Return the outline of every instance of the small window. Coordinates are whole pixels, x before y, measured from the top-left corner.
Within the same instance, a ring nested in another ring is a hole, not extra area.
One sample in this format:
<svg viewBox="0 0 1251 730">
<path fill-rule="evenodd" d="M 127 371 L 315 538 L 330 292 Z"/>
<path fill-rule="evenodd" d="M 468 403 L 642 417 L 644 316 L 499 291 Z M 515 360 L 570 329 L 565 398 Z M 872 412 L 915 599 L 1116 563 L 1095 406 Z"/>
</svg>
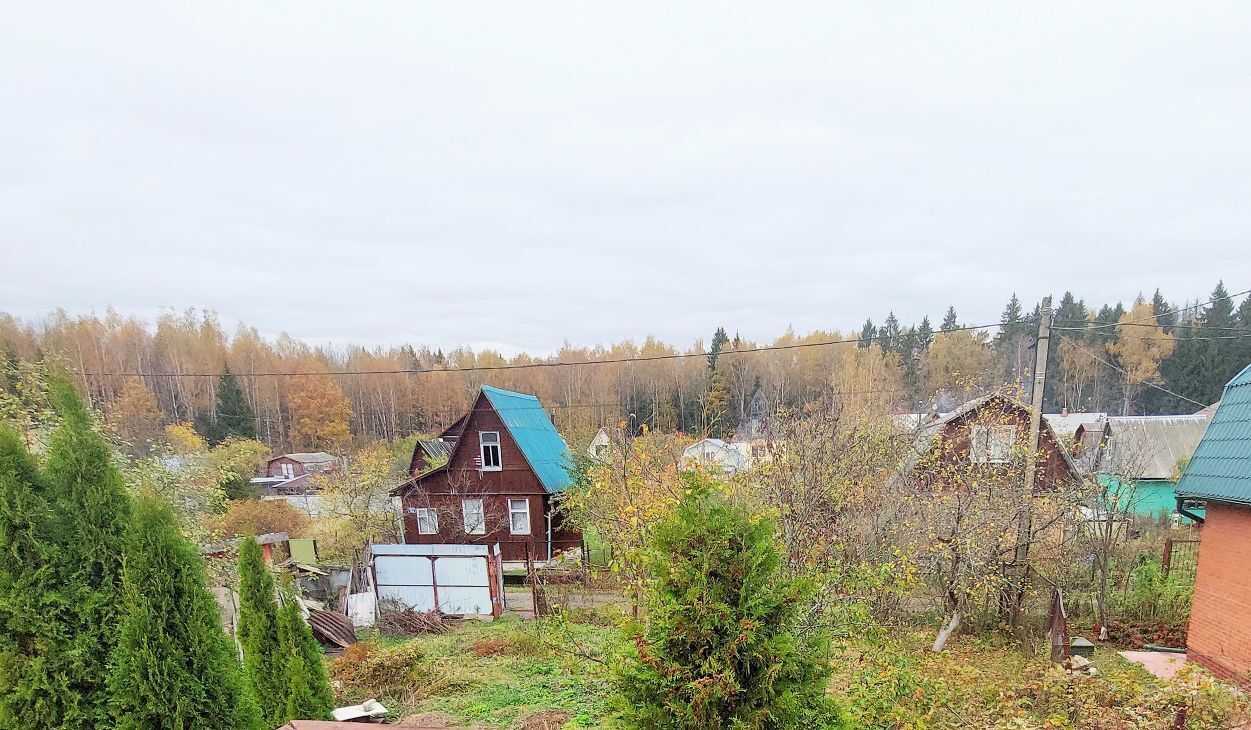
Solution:
<svg viewBox="0 0 1251 730">
<path fill-rule="evenodd" d="M 462 504 L 464 523 L 464 527 L 466 534 L 485 534 L 485 527 L 483 499 L 464 499 Z"/>
<path fill-rule="evenodd" d="M 289 479 L 293 479 L 295 475 L 294 474 L 294 465 L 290 463 L 281 463 L 281 471 L 284 478 Z"/>
<path fill-rule="evenodd" d="M 512 534 L 530 534 L 530 524 L 529 503 L 528 499 L 509 499 L 510 529 Z"/>
<path fill-rule="evenodd" d="M 501 463 L 500 440 L 498 432 L 480 432 L 481 458 L 481 469 L 484 471 L 500 471 L 502 467 Z"/>
<path fill-rule="evenodd" d="M 976 426 L 972 429 L 970 451 L 970 459 L 975 463 L 1006 463 L 1010 461 L 1012 448 L 1016 435 L 1017 427 L 1013 425 L 997 425 L 993 426 Z"/>
<path fill-rule="evenodd" d="M 417 516 L 418 533 L 421 534 L 431 535 L 438 534 L 439 530 L 437 512 L 434 508 L 419 508 L 416 510 Z"/>
</svg>

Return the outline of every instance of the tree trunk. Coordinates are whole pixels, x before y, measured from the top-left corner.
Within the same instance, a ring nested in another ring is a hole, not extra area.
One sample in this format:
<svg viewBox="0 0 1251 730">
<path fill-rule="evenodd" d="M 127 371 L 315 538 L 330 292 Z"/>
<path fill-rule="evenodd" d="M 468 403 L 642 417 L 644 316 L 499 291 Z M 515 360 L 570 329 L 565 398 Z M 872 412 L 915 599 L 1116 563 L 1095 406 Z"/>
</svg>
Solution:
<svg viewBox="0 0 1251 730">
<path fill-rule="evenodd" d="M 939 653 L 943 651 L 947 642 L 950 637 L 959 627 L 961 620 L 962 613 L 961 608 L 957 607 L 952 610 L 951 617 L 946 625 L 941 629 L 936 638 L 932 647 L 932 652 Z"/>
</svg>

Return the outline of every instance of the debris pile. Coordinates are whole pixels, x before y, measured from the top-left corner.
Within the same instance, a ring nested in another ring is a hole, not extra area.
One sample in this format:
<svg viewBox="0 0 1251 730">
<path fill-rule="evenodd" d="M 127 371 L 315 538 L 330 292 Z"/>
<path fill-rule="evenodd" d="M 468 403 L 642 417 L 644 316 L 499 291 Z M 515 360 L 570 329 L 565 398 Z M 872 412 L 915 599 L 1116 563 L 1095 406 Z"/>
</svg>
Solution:
<svg viewBox="0 0 1251 730">
<path fill-rule="evenodd" d="M 404 637 L 432 633 L 443 633 L 450 629 L 453 621 L 457 618 L 443 613 L 436 608 L 428 611 L 417 611 L 399 602 L 387 601 L 382 604 L 376 627 L 382 635 L 390 637 Z"/>
</svg>

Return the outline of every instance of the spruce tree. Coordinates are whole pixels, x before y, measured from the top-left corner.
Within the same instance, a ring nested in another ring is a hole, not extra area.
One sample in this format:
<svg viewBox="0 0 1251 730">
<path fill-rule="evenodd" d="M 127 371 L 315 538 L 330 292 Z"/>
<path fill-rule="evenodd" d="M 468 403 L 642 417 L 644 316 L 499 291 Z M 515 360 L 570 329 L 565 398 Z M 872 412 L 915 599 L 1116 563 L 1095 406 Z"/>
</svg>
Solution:
<svg viewBox="0 0 1251 730">
<path fill-rule="evenodd" d="M 53 578 L 53 545 L 47 530 L 49 513 L 42 476 L 19 435 L 7 425 L 0 425 L 0 728 L 57 728 L 75 702 L 63 678 L 51 670 L 65 664 L 63 635 L 57 617 L 60 603 Z"/>
<path fill-rule="evenodd" d="M 243 648 L 244 660 L 243 665 L 245 683 L 259 707 L 261 715 L 267 726 L 276 727 L 286 722 L 286 698 L 284 692 L 284 668 L 282 660 L 274 577 L 263 561 L 261 547 L 254 538 L 246 538 L 240 544 L 238 565 L 239 583 L 239 603 L 238 638 Z"/>
<path fill-rule="evenodd" d="M 278 633 L 283 669 L 282 675 L 286 700 L 285 713 L 286 721 L 298 719 L 332 719 L 331 712 L 334 708 L 334 701 L 320 647 L 303 617 L 293 589 L 288 583 L 283 589 L 283 603 L 278 616 Z"/>
<path fill-rule="evenodd" d="M 230 437 L 255 439 L 256 435 L 254 414 L 243 391 L 239 386 L 237 380 L 227 366 L 221 374 L 216 391 L 216 441 L 209 441 L 214 445 Z"/>
<path fill-rule="evenodd" d="M 940 326 L 940 331 L 945 332 L 950 332 L 956 330 L 959 326 L 956 310 L 950 305 Z"/>
<path fill-rule="evenodd" d="M 88 410 L 63 375 L 51 383 L 53 402 L 61 422 L 49 438 L 45 471 L 51 514 L 50 529 L 55 545 L 55 563 L 49 590 L 55 590 L 66 609 L 58 613 L 59 632 L 63 635 L 65 661 L 56 663 L 48 668 L 75 698 L 62 721 L 62 728 L 94 728 L 109 727 L 108 662 L 116 640 L 121 598 L 121 559 L 123 538 L 130 513 L 129 499 L 107 443 L 93 427 Z"/>
<path fill-rule="evenodd" d="M 747 728 L 839 727 L 843 724 L 824 693 L 831 671 L 829 662 L 830 642 L 821 632 L 798 632 L 798 621 L 813 599 L 813 585 L 805 580 L 784 578 L 772 522 L 725 501 L 708 481 L 695 475 L 684 475 L 684 493 L 670 516 L 656 526 L 648 563 L 653 577 L 648 589 L 648 623 L 645 629 L 628 628 L 637 653 L 617 664 L 623 715 L 636 727 L 713 730 Z"/>
<path fill-rule="evenodd" d="M 247 730 L 263 728 L 257 708 L 245 690 L 233 644 L 222 628 L 218 606 L 206 587 L 205 569 L 201 555 L 181 534 L 171 507 L 157 497 L 137 499 L 124 547 L 122 616 L 109 681 L 116 727 L 125 730 L 214 730 L 220 728 Z"/>
<path fill-rule="evenodd" d="M 878 343 L 883 352 L 890 352 L 897 351 L 901 345 L 900 338 L 902 333 L 899 322 L 892 310 L 888 315 L 878 332 Z"/>
<path fill-rule="evenodd" d="M 862 327 L 857 345 L 859 348 L 867 348 L 871 346 L 877 335 L 877 328 L 870 317 Z"/>
</svg>

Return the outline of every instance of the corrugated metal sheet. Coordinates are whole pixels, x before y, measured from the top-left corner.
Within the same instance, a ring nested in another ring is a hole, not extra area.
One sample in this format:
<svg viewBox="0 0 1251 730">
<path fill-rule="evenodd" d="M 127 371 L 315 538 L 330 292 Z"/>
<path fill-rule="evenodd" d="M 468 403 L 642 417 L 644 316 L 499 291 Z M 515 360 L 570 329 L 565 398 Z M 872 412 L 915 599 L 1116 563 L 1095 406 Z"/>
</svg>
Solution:
<svg viewBox="0 0 1251 730">
<path fill-rule="evenodd" d="M 567 444 L 554 427 L 547 413 L 535 396 L 500 389 L 483 385 L 482 389 L 548 493 L 561 492 L 572 483 L 569 472 L 572 462 Z"/>
<path fill-rule="evenodd" d="M 1242 504 L 1251 504 L 1251 365 L 1249 365 L 1226 385 L 1218 408 L 1177 486 L 1177 491 L 1181 496 Z"/>
<path fill-rule="evenodd" d="M 1108 440 L 1105 453 L 1098 463 L 1099 471 L 1121 475 L 1137 479 L 1172 480 L 1176 477 L 1179 462 L 1192 456 L 1201 440 L 1210 420 L 1206 416 L 1196 414 L 1180 416 L 1146 416 L 1112 417 L 1107 418 Z"/>
</svg>

